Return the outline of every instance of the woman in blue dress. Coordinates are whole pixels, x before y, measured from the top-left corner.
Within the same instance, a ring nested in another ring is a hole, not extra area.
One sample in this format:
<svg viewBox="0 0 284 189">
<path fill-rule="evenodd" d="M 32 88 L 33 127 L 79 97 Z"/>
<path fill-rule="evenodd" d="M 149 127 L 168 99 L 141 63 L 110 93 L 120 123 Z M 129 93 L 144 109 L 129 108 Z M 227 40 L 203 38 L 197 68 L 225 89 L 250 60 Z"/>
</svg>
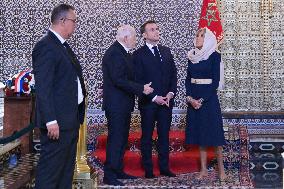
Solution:
<svg viewBox="0 0 284 189">
<path fill-rule="evenodd" d="M 217 90 L 219 85 L 220 75 L 220 69 L 221 55 L 216 51 L 217 47 L 217 43 L 215 35 L 207 28 L 203 28 L 198 31 L 194 42 L 195 48 L 188 53 L 188 60 L 189 58 L 186 81 L 185 83 L 188 107 L 187 112 L 186 143 L 189 144 L 199 144 L 201 168 L 200 173 L 198 178 L 201 179 L 208 176 L 207 165 L 207 156 L 206 147 L 214 146 L 217 158 L 219 179 L 223 181 L 226 177 L 223 162 L 222 147 L 225 143 L 223 125 L 220 105 L 217 94 Z"/>
</svg>

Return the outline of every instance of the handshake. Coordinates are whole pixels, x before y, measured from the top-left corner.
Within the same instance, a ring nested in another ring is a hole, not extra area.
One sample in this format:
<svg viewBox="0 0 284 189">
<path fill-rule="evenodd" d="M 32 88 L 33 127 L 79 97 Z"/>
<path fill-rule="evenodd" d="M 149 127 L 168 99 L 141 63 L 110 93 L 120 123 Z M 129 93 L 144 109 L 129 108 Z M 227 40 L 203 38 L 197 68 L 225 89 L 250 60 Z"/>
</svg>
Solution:
<svg viewBox="0 0 284 189">
<path fill-rule="evenodd" d="M 155 90 L 151 87 L 149 86 L 153 83 L 151 82 L 149 83 L 144 85 L 144 88 L 143 93 L 146 95 L 152 94 L 151 93 Z"/>
</svg>

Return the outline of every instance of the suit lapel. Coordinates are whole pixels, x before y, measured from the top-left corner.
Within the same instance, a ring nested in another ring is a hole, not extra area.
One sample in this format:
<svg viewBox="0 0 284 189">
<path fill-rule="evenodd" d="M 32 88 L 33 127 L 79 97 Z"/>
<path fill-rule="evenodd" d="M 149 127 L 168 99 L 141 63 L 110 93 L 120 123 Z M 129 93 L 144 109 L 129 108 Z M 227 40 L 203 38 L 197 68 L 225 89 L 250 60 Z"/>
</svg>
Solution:
<svg viewBox="0 0 284 189">
<path fill-rule="evenodd" d="M 69 59 L 73 67 L 77 70 L 81 70 L 81 67 L 77 58 L 75 54 L 74 53 L 73 51 L 72 54 L 73 55 L 69 55 L 68 51 L 67 50 L 57 37 L 50 31 L 48 31 L 48 34 L 54 42 L 57 47 L 67 59 Z"/>
<path fill-rule="evenodd" d="M 50 31 L 48 31 L 47 35 L 50 36 L 51 39 L 54 43 L 58 50 L 59 48 L 61 52 L 66 59 L 69 60 L 69 61 L 74 68 L 78 77 L 79 77 L 81 84 L 82 89 L 84 96 L 86 96 L 86 92 L 85 85 L 83 80 L 82 69 L 80 64 L 75 54 L 72 51 L 74 58 L 74 60 L 73 59 L 68 53 L 67 50 L 57 37 Z M 75 63 L 71 63 L 73 62 L 71 61 L 76 61 Z"/>
<path fill-rule="evenodd" d="M 132 59 L 131 55 L 127 53 L 127 52 L 121 44 L 117 41 L 113 44 L 118 48 L 119 48 L 122 53 L 124 60 L 125 58 L 126 65 L 125 65 L 127 69 L 127 74 L 130 78 L 134 78 L 133 67 L 132 63 Z"/>
<path fill-rule="evenodd" d="M 147 55 L 151 57 L 155 58 L 154 54 L 152 52 L 146 44 L 143 46 L 146 56 Z"/>
<path fill-rule="evenodd" d="M 64 54 L 66 58 L 69 58 L 69 56 L 64 46 L 56 36 L 50 31 L 48 31 L 48 35 L 54 43 L 58 49 L 61 49 L 59 50 L 63 53 L 61 54 Z"/>
<path fill-rule="evenodd" d="M 150 59 L 154 61 L 157 65 L 162 66 L 162 60 L 160 63 L 155 57 L 155 56 L 146 44 L 145 44 L 143 48 L 144 48 L 144 51 L 147 56 L 149 56 Z M 160 50 L 160 46 L 158 46 L 159 50 L 158 48 L 160 54 L 162 57 L 163 60 L 163 55 L 162 55 Z"/>
<path fill-rule="evenodd" d="M 162 74 L 166 73 L 165 72 L 166 67 L 167 65 L 165 59 L 166 61 L 165 57 L 166 57 L 164 49 L 161 45 L 158 45 L 159 52 L 161 57 L 160 68 Z"/>
<path fill-rule="evenodd" d="M 117 41 L 115 41 L 114 43 L 114 47 L 115 46 L 120 50 L 123 55 L 124 58 L 128 63 L 129 59 L 129 55 L 122 45 Z"/>
<path fill-rule="evenodd" d="M 161 45 L 158 45 L 158 47 L 161 57 L 161 61 L 163 64 L 163 66 L 165 62 L 166 64 L 165 59 L 166 55 L 164 49 Z"/>
<path fill-rule="evenodd" d="M 114 47 L 115 45 L 119 50 L 120 48 L 120 50 L 125 56 L 127 53 L 123 46 L 117 41 L 115 41 L 114 43 Z"/>
</svg>

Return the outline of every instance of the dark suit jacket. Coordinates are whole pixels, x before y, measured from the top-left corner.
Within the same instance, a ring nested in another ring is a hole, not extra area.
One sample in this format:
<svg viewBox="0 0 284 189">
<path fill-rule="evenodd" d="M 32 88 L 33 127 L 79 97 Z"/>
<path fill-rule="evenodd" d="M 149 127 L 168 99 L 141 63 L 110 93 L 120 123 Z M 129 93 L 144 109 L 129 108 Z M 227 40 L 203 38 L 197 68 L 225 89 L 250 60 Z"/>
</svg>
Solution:
<svg viewBox="0 0 284 189">
<path fill-rule="evenodd" d="M 145 95 L 140 96 L 139 101 L 139 108 L 147 108 L 156 107 L 156 104 L 151 101 L 156 95 L 161 96 L 166 96 L 168 92 L 172 92 L 176 95 L 177 87 L 177 72 L 173 57 L 171 53 L 169 48 L 158 44 L 158 48 L 161 55 L 162 61 L 160 62 L 157 60 L 147 45 L 145 45 L 138 49 L 134 53 L 134 58 L 136 81 L 139 83 L 147 83 L 152 82 L 151 88 L 152 87 L 154 88 L 154 92 L 147 96 Z M 173 98 L 170 103 L 171 108 L 173 105 Z"/>
<path fill-rule="evenodd" d="M 120 43 L 116 41 L 109 47 L 104 56 L 102 61 L 103 77 L 103 109 L 107 111 L 133 111 L 135 98 L 134 94 L 139 95 L 143 94 L 144 87 L 143 83 L 139 84 L 134 82 L 134 76 L 133 63 L 130 55 L 128 55 L 126 51 Z"/>
<path fill-rule="evenodd" d="M 36 113 L 35 118 L 36 126 L 43 128 L 46 128 L 46 123 L 55 120 L 57 120 L 60 130 L 66 130 L 75 128 L 79 126 L 79 122 L 83 123 L 85 105 L 84 101 L 78 106 L 78 90 L 77 75 L 82 81 L 82 69 L 77 59 L 73 60 L 71 56 L 68 53 L 66 49 L 57 37 L 49 30 L 46 35 L 37 42 L 33 50 L 32 55 L 33 70 L 35 77 L 36 103 Z M 83 83 L 82 89 L 85 97 L 86 95 L 86 91 Z M 71 61 L 77 61 L 76 65 Z"/>
</svg>

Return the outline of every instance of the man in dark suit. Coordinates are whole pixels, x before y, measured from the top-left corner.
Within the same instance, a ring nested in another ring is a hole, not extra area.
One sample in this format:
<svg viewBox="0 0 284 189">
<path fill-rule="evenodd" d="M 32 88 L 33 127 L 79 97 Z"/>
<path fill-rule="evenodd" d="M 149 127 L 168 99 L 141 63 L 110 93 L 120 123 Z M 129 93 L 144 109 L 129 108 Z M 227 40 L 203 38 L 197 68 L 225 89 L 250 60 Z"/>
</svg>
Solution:
<svg viewBox="0 0 284 189">
<path fill-rule="evenodd" d="M 108 133 L 106 155 L 106 160 L 104 166 L 104 174 L 103 183 L 111 185 L 125 185 L 117 179 L 135 179 L 136 177 L 127 174 L 123 172 L 123 159 L 128 139 L 129 131 L 130 127 L 131 113 L 134 107 L 135 95 L 150 94 L 154 90 L 149 86 L 152 84 L 139 84 L 134 82 L 134 77 L 133 64 L 129 50 L 135 48 L 136 42 L 136 33 L 134 28 L 128 25 L 123 25 L 118 28 L 116 39 L 118 39 L 109 47 L 104 56 L 102 61 L 103 77 L 103 107 L 108 123 Z"/>
<path fill-rule="evenodd" d="M 41 134 L 40 138 L 41 146 L 40 157 L 36 173 L 36 189 L 71 189 L 75 164 L 78 135 L 79 128 L 84 119 L 86 92 L 82 74 L 82 70 L 77 58 L 66 41 L 72 36 L 76 26 L 76 15 L 74 7 L 66 4 L 60 4 L 54 8 L 51 14 L 51 25 L 46 35 L 37 42 L 33 50 L 32 55 L 33 70 L 35 75 L 36 99 L 36 113 L 35 120 L 36 126 L 40 128 Z"/>
<path fill-rule="evenodd" d="M 156 121 L 157 122 L 158 144 L 158 153 L 160 174 L 166 176 L 173 177 L 176 175 L 169 170 L 169 131 L 171 126 L 173 102 L 177 89 L 177 73 L 173 57 L 169 48 L 158 44 L 160 37 L 159 28 L 155 21 L 147 21 L 141 26 L 140 30 L 142 35 L 145 40 L 146 44 L 134 52 L 134 58 L 136 74 L 136 79 L 138 83 L 148 83 L 150 80 L 155 91 L 147 96 L 141 96 L 139 99 L 139 108 L 141 115 L 141 126 L 142 128 L 141 145 L 142 160 L 145 171 L 145 178 L 154 178 L 152 158 L 152 136 Z"/>
</svg>

